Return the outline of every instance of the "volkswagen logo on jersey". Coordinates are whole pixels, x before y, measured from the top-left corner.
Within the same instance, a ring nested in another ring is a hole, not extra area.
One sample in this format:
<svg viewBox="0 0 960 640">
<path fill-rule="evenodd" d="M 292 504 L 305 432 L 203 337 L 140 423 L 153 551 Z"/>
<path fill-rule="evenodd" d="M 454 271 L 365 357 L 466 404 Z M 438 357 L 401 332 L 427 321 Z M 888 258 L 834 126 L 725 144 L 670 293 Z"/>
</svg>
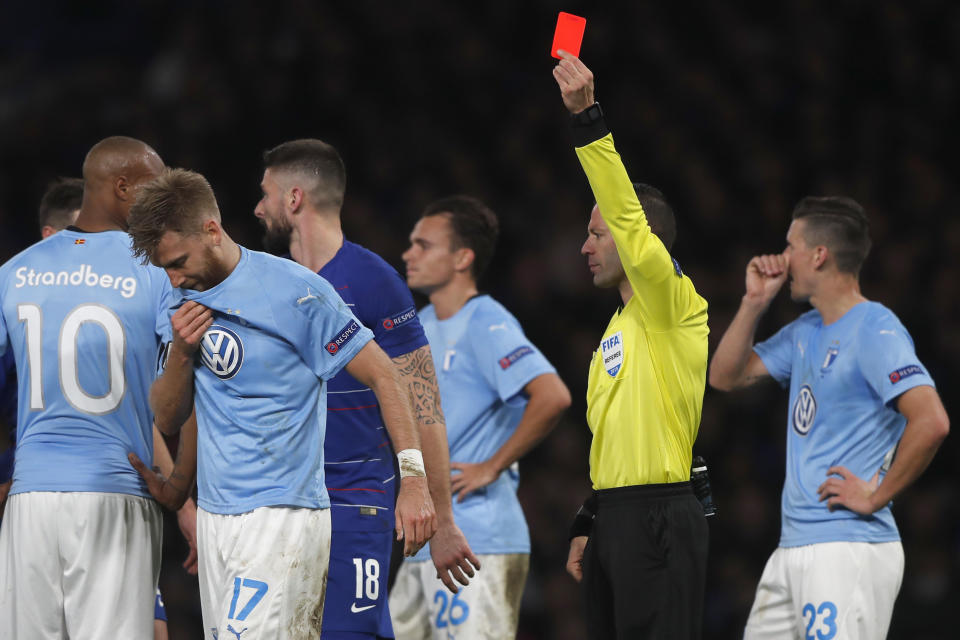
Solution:
<svg viewBox="0 0 960 640">
<path fill-rule="evenodd" d="M 601 355 L 606 372 L 612 377 L 615 377 L 621 368 L 623 361 L 623 343 L 622 330 L 604 339 L 601 344 Z"/>
<path fill-rule="evenodd" d="M 243 345 L 238 335 L 233 331 L 223 326 L 214 324 L 206 331 L 200 345 L 200 351 L 201 359 L 206 367 L 223 381 L 234 377 L 242 365 L 243 359 Z"/>
<path fill-rule="evenodd" d="M 808 384 L 804 384 L 798 392 L 792 412 L 792 421 L 793 427 L 799 435 L 803 436 L 807 435 L 815 420 L 817 409 L 817 404 L 811 388 Z"/>
</svg>

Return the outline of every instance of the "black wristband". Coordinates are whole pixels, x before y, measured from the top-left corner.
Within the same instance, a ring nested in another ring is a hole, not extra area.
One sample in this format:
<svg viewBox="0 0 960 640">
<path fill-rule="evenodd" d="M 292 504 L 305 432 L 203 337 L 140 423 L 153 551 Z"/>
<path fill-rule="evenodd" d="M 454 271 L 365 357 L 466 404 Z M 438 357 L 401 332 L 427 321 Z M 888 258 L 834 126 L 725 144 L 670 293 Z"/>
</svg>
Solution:
<svg viewBox="0 0 960 640">
<path fill-rule="evenodd" d="M 583 504 L 578 511 L 570 528 L 569 535 L 570 540 L 576 537 L 587 536 L 590 534 L 597 509 L 597 498 L 596 493 L 592 493 Z"/>
<path fill-rule="evenodd" d="M 604 114 L 598 102 L 580 112 L 572 115 L 571 117 L 573 128 L 574 142 L 576 147 L 582 147 L 602 138 L 610 133 L 605 121 Z"/>
</svg>

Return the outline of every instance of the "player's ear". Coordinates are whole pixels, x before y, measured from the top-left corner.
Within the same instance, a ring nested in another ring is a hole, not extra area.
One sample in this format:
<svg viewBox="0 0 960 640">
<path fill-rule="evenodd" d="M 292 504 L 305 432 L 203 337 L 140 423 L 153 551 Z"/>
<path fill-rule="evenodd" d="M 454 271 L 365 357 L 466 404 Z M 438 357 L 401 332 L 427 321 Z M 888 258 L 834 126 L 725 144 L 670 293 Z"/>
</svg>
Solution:
<svg viewBox="0 0 960 640">
<path fill-rule="evenodd" d="M 120 176 L 115 179 L 113 186 L 114 194 L 118 200 L 125 201 L 132 195 L 130 183 L 125 176 Z"/>
<path fill-rule="evenodd" d="M 454 251 L 454 268 L 458 271 L 466 271 L 470 269 L 475 259 L 475 254 L 473 250 L 469 248 L 464 247 Z"/>
<path fill-rule="evenodd" d="M 222 230 L 216 220 L 210 218 L 205 221 L 202 226 L 203 234 L 214 246 L 218 246 L 221 244 L 222 236 Z"/>
<path fill-rule="evenodd" d="M 826 262 L 829 255 L 829 248 L 823 245 L 815 247 L 812 254 L 813 265 L 815 269 L 820 269 Z"/>
<path fill-rule="evenodd" d="M 287 205 L 293 213 L 297 213 L 303 205 L 305 196 L 303 190 L 299 187 L 293 186 L 287 195 Z"/>
</svg>

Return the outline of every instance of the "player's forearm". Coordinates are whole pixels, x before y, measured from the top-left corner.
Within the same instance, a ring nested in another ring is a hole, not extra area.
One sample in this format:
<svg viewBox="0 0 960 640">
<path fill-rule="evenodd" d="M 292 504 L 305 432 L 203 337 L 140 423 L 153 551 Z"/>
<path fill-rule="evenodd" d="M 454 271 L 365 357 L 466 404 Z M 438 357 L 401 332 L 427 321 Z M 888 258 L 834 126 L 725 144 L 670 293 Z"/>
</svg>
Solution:
<svg viewBox="0 0 960 640">
<path fill-rule="evenodd" d="M 385 426 L 395 450 L 399 452 L 405 449 L 420 449 L 420 439 L 415 425 L 408 392 L 401 384 L 399 375 L 381 350 L 384 362 L 377 366 L 364 367 L 360 378 L 350 369 L 351 375 L 370 387 L 377 399 Z"/>
<path fill-rule="evenodd" d="M 396 367 L 402 383 L 408 390 L 418 428 L 430 494 L 433 500 L 439 523 L 442 525 L 453 521 L 450 481 L 449 451 L 444 414 L 430 348 L 427 344 L 410 353 L 392 359 Z"/>
<path fill-rule="evenodd" d="M 157 468 L 163 476 L 169 477 L 174 467 L 174 462 L 166 443 L 161 433 L 155 423 L 152 428 L 153 434 L 153 452 L 153 466 Z"/>
<path fill-rule="evenodd" d="M 427 475 L 429 490 L 433 500 L 440 525 L 453 522 L 452 500 L 450 482 L 449 448 L 444 424 L 427 426 L 420 424 L 420 433 L 423 459 Z"/>
<path fill-rule="evenodd" d="M 154 439 L 154 451 L 153 464 L 164 478 L 164 498 L 156 497 L 166 506 L 172 509 L 180 509 L 188 502 L 196 476 L 197 438 L 197 425 L 195 416 L 192 412 L 180 431 L 179 442 L 176 460 L 173 459 L 164 439 L 155 425 L 153 429 Z"/>
<path fill-rule="evenodd" d="M 401 379 L 395 365 L 375 342 L 371 340 L 361 348 L 345 367 L 349 374 L 371 389 L 376 396 L 384 423 L 393 445 L 398 452 L 407 449 L 420 449 L 420 439 L 416 429 L 408 391 L 401 383 Z"/>
<path fill-rule="evenodd" d="M 185 491 L 188 499 L 192 491 L 197 471 L 197 448 L 198 426 L 195 412 L 191 412 L 188 418 L 184 423 L 180 431 L 177 454 L 172 470 L 168 476 L 168 481 L 179 490 Z"/>
<path fill-rule="evenodd" d="M 755 340 L 756 329 L 766 308 L 751 301 L 744 299 L 733 320 L 721 339 L 710 363 L 709 372 L 709 385 L 719 390 L 727 391 L 751 384 L 756 381 L 745 376 Z"/>
<path fill-rule="evenodd" d="M 150 405 L 154 412 L 156 426 L 163 433 L 170 435 L 176 434 L 189 417 L 193 407 L 194 378 L 191 358 L 172 351 L 163 373 L 153 384 L 150 391 Z"/>
<path fill-rule="evenodd" d="M 489 460 L 499 473 L 518 460 L 548 435 L 558 422 L 562 414 L 571 405 L 571 396 L 566 386 L 557 375 L 552 373 L 539 376 L 530 382 L 524 390 L 529 394 L 529 399 L 523 415 L 514 432 Z"/>
<path fill-rule="evenodd" d="M 941 444 L 949 432 L 949 425 L 946 415 L 941 406 L 932 408 L 929 412 L 908 421 L 903 435 L 898 446 L 895 459 L 885 477 L 871 497 L 874 512 L 885 506 L 901 492 L 916 480 L 929 465 Z"/>
</svg>

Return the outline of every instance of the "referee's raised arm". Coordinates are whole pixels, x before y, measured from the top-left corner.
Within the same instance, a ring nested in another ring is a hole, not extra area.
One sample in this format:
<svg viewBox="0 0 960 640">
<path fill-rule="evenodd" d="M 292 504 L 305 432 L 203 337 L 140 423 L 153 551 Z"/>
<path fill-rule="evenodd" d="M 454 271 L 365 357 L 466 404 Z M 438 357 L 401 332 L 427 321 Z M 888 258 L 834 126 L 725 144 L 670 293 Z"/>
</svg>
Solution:
<svg viewBox="0 0 960 640">
<path fill-rule="evenodd" d="M 630 294 L 638 294 L 646 301 L 641 311 L 647 322 L 664 331 L 688 320 L 690 315 L 700 313 L 698 296 L 670 252 L 676 233 L 676 226 L 672 211 L 661 193 L 648 185 L 632 182 L 617 151 L 600 106 L 594 99 L 593 74 L 578 58 L 562 51 L 563 58 L 554 70 L 564 103 L 572 117 L 574 142 L 577 154 L 591 187 L 602 222 L 617 245 L 621 262 L 630 285 Z"/>
</svg>

